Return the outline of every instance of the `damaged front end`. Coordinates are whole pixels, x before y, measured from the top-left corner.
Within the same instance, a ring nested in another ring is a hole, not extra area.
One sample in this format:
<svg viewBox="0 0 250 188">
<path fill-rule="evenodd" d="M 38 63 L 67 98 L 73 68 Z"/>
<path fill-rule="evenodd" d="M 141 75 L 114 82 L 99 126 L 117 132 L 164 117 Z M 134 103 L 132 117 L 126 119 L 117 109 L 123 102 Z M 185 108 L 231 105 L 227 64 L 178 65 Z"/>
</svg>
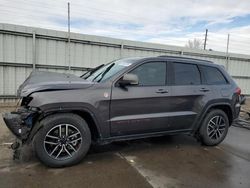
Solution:
<svg viewBox="0 0 250 188">
<path fill-rule="evenodd" d="M 7 126 L 16 137 L 21 140 L 24 141 L 27 139 L 30 132 L 38 114 L 38 110 L 33 108 L 31 109 L 24 107 L 20 107 L 17 111 L 13 112 L 10 112 L 3 114 L 3 118 Z"/>
<path fill-rule="evenodd" d="M 5 122 L 6 125 L 12 133 L 16 136 L 16 140 L 12 145 L 11 147 L 14 151 L 13 159 L 20 159 L 22 158 L 21 154 L 23 145 L 26 143 L 29 138 L 29 136 L 34 125 L 38 117 L 39 113 L 39 109 L 35 108 L 31 108 L 26 106 L 21 106 L 14 112 L 3 113 L 3 118 Z"/>
</svg>

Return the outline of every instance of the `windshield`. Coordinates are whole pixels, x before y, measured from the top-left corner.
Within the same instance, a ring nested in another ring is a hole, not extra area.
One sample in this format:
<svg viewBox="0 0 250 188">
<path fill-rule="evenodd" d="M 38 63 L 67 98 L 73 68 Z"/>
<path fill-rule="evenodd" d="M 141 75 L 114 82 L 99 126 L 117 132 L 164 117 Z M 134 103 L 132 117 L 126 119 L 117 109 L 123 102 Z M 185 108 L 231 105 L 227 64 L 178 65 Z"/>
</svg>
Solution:
<svg viewBox="0 0 250 188">
<path fill-rule="evenodd" d="M 100 68 L 88 77 L 85 79 L 89 81 L 94 81 L 99 82 L 104 81 L 109 78 L 111 77 L 123 69 L 129 66 L 133 63 L 133 61 L 128 59 L 120 59 L 122 60 L 117 60 L 107 64 Z"/>
</svg>

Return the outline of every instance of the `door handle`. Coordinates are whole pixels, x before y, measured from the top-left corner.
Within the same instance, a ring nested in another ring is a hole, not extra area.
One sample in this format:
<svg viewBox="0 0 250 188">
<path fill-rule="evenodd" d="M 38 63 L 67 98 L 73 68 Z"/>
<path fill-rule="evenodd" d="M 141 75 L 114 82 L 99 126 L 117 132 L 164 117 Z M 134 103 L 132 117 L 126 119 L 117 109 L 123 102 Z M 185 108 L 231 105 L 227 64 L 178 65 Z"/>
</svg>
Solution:
<svg viewBox="0 0 250 188">
<path fill-rule="evenodd" d="M 159 89 L 155 92 L 157 93 L 164 94 L 164 93 L 168 93 L 168 90 L 163 89 Z"/>
<path fill-rule="evenodd" d="M 200 91 L 205 92 L 211 91 L 209 89 L 205 88 L 201 88 Z"/>
</svg>

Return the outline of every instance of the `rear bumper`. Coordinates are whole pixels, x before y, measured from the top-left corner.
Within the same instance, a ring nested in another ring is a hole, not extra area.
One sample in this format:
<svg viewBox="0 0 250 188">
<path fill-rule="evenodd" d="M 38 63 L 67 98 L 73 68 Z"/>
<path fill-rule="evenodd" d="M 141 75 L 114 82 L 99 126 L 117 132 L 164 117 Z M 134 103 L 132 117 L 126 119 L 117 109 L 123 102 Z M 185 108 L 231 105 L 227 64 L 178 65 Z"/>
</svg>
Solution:
<svg viewBox="0 0 250 188">
<path fill-rule="evenodd" d="M 235 106 L 234 116 L 233 119 L 238 119 L 240 113 L 241 107 L 240 103 L 237 103 Z"/>
<path fill-rule="evenodd" d="M 34 115 L 35 113 L 34 111 L 30 111 L 27 109 L 24 108 L 20 109 L 16 112 L 12 112 L 4 113 L 3 115 L 3 119 L 6 125 L 13 134 L 18 138 L 22 140 L 27 138 L 28 135 L 32 127 L 34 119 Z"/>
</svg>

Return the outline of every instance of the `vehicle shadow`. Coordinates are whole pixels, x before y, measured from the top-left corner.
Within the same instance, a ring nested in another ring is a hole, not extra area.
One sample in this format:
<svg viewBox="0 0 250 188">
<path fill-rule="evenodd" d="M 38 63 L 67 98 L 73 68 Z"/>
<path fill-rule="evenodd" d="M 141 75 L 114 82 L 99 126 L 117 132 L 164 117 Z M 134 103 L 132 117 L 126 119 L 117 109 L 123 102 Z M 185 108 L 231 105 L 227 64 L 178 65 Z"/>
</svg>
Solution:
<svg viewBox="0 0 250 188">
<path fill-rule="evenodd" d="M 104 145 L 92 145 L 90 149 L 89 154 L 103 153 L 108 152 L 120 152 L 130 150 L 146 150 L 150 148 L 157 148 L 164 147 L 177 148 L 191 146 L 196 146 L 194 145 L 200 146 L 201 144 L 194 138 L 190 136 L 184 135 L 170 135 L 166 136 L 156 137 L 140 139 L 125 141 L 119 141 Z"/>
</svg>

